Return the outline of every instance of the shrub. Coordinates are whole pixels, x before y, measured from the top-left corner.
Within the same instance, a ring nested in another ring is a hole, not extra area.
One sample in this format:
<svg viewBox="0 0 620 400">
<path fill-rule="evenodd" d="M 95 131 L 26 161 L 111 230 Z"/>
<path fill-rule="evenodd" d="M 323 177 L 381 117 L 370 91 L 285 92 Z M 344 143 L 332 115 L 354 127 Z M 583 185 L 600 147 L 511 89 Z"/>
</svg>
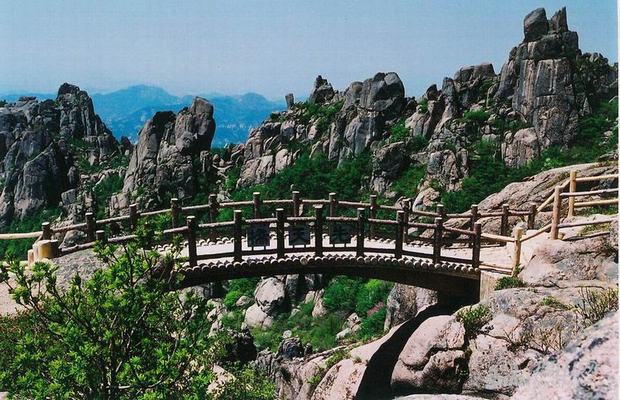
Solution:
<svg viewBox="0 0 620 400">
<path fill-rule="evenodd" d="M 228 285 L 227 292 L 223 300 L 224 305 L 229 309 L 235 308 L 235 303 L 243 296 L 252 297 L 256 287 L 259 281 L 259 278 L 241 278 L 239 279 L 231 280 Z"/>
<path fill-rule="evenodd" d="M 609 312 L 618 310 L 618 288 L 612 288 L 604 290 L 593 290 L 582 288 L 580 291 L 580 302 L 576 305 L 575 310 L 580 317 L 589 325 L 594 324 L 606 316 Z"/>
<path fill-rule="evenodd" d="M 386 307 L 382 307 L 381 309 L 374 313 L 369 317 L 362 320 L 361 327 L 356 333 L 357 337 L 363 340 L 367 340 L 378 336 L 384 332 L 384 324 L 387 312 Z"/>
<path fill-rule="evenodd" d="M 390 143 L 398 142 L 407 140 L 411 134 L 411 130 L 405 126 L 405 120 L 401 119 L 390 128 L 390 135 L 389 139 Z"/>
<path fill-rule="evenodd" d="M 491 314 L 490 310 L 487 306 L 478 304 L 459 310 L 456 315 L 456 320 L 462 323 L 464 327 L 466 335 L 469 338 L 475 337 L 482 327 L 491 320 Z"/>
<path fill-rule="evenodd" d="M 411 152 L 418 152 L 426 148 L 427 147 L 429 142 L 427 138 L 420 134 L 419 135 L 415 135 L 410 138 L 407 142 L 407 149 Z"/>
<path fill-rule="evenodd" d="M 326 309 L 330 311 L 342 311 L 348 313 L 353 312 L 356 307 L 357 296 L 361 285 L 361 280 L 356 278 L 351 278 L 344 276 L 338 276 L 330 281 L 325 289 L 323 297 L 323 303 Z"/>
<path fill-rule="evenodd" d="M 372 279 L 361 285 L 356 296 L 356 301 L 355 312 L 361 317 L 365 317 L 368 311 L 381 302 L 385 302 L 393 285 L 391 283 L 375 279 Z"/>
<path fill-rule="evenodd" d="M 523 287 L 527 285 L 519 278 L 515 276 L 504 276 L 497 281 L 495 288 L 495 290 L 501 290 L 510 288 L 514 288 Z"/>
<path fill-rule="evenodd" d="M 411 197 L 415 197 L 417 194 L 417 189 L 420 183 L 424 178 L 426 174 L 426 166 L 423 165 L 409 166 L 402 175 L 392 185 L 391 189 L 396 192 L 398 196 Z"/>
<path fill-rule="evenodd" d="M 428 99 L 426 98 L 422 98 L 418 104 L 419 110 L 422 113 L 427 113 L 428 111 Z"/>
<path fill-rule="evenodd" d="M 552 296 L 547 296 L 542 300 L 542 304 L 546 306 L 554 308 L 563 310 L 567 310 L 571 308 L 567 305 L 563 303 L 556 298 Z"/>
<path fill-rule="evenodd" d="M 481 109 L 478 110 L 469 110 L 464 112 L 463 117 L 465 121 L 480 124 L 486 122 L 489 117 L 489 113 Z"/>
</svg>

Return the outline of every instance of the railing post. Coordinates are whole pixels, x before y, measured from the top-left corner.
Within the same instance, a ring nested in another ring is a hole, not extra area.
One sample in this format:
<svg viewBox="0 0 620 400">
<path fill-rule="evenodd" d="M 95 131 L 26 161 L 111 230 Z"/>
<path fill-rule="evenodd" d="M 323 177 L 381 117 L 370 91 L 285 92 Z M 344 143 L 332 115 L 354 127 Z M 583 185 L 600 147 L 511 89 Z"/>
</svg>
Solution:
<svg viewBox="0 0 620 400">
<path fill-rule="evenodd" d="M 96 233 L 96 240 L 101 243 L 103 244 L 107 243 L 107 239 L 104 230 L 97 230 Z"/>
<path fill-rule="evenodd" d="M 138 224 L 138 217 L 137 204 L 134 203 L 129 206 L 129 213 L 130 229 L 133 231 L 137 228 Z"/>
<path fill-rule="evenodd" d="M 260 192 L 253 192 L 253 210 L 254 218 L 260 218 L 260 204 L 261 206 Z"/>
<path fill-rule="evenodd" d="M 500 235 L 504 236 L 508 236 L 508 231 L 509 211 L 509 205 L 507 204 L 503 204 L 502 207 L 502 212 L 500 228 Z"/>
<path fill-rule="evenodd" d="M 276 208 L 276 236 L 277 254 L 277 258 L 284 258 L 285 254 L 284 233 L 285 217 L 283 208 Z"/>
<path fill-rule="evenodd" d="M 330 204 L 329 212 L 329 216 L 332 217 L 336 216 L 337 211 L 336 210 L 338 202 L 337 197 L 337 193 L 333 192 L 329 193 L 329 206 Z"/>
<path fill-rule="evenodd" d="M 562 189 L 561 186 L 556 186 L 554 190 L 553 205 L 551 227 L 550 234 L 550 238 L 553 240 L 558 239 L 559 234 L 559 230 L 558 226 L 560 222 L 561 214 L 561 208 L 562 206 L 560 194 Z"/>
<path fill-rule="evenodd" d="M 531 203 L 530 206 L 527 223 L 527 228 L 530 229 L 534 229 L 535 225 L 535 220 L 537 213 L 537 206 L 535 203 Z"/>
<path fill-rule="evenodd" d="M 293 217 L 299 217 L 300 215 L 300 207 L 301 203 L 300 198 L 300 192 L 298 191 L 293 191 L 292 194 L 293 210 L 293 214 L 292 212 Z"/>
<path fill-rule="evenodd" d="M 186 219 L 188 248 L 189 266 L 193 267 L 197 265 L 196 231 L 196 227 L 195 216 L 187 216 Z"/>
<path fill-rule="evenodd" d="M 44 240 L 50 240 L 52 237 L 52 232 L 50 222 L 43 222 L 41 226 L 42 226 L 42 232 L 41 239 Z"/>
<path fill-rule="evenodd" d="M 370 194 L 370 218 L 374 220 L 377 216 L 377 211 L 378 207 L 377 202 L 377 196 L 376 194 L 372 194 L 371 196 Z M 372 239 L 376 238 L 376 228 L 374 224 L 370 223 L 369 224 L 369 238 Z"/>
<path fill-rule="evenodd" d="M 179 225 L 180 209 L 179 202 L 178 198 L 172 198 L 171 201 L 171 211 L 172 227 L 176 229 Z"/>
<path fill-rule="evenodd" d="M 234 210 L 234 223 L 233 234 L 234 238 L 233 243 L 234 247 L 233 249 L 234 257 L 234 261 L 238 261 L 238 262 L 242 261 L 242 210 Z"/>
<path fill-rule="evenodd" d="M 96 221 L 93 213 L 92 212 L 88 212 L 85 214 L 86 218 L 86 228 L 87 238 L 88 242 L 92 242 L 95 241 Z"/>
<path fill-rule="evenodd" d="M 323 206 L 322 204 L 318 204 L 314 206 L 315 210 L 315 215 L 316 219 L 314 227 L 315 229 L 315 256 L 322 256 L 323 254 Z"/>
<path fill-rule="evenodd" d="M 516 274 L 516 270 L 520 263 L 521 249 L 521 239 L 525 230 L 521 227 L 517 227 L 515 233 L 514 237 L 515 241 L 514 246 L 515 244 L 512 262 L 512 275 L 515 276 Z"/>
<path fill-rule="evenodd" d="M 436 264 L 440 263 L 441 259 L 441 250 L 443 235 L 443 219 L 440 217 L 436 217 L 435 220 L 434 244 L 433 249 L 433 263 Z"/>
<path fill-rule="evenodd" d="M 473 229 L 475 234 L 474 239 L 474 243 L 472 251 L 472 265 L 474 268 L 478 268 L 480 264 L 481 239 L 482 231 L 482 226 L 480 222 L 475 222 Z"/>
<path fill-rule="evenodd" d="M 216 194 L 209 194 L 209 222 L 213 223 L 217 222 L 218 212 L 218 205 L 217 198 Z M 217 239 L 217 233 L 215 229 L 211 229 L 209 233 L 209 238 L 211 242 L 215 242 Z"/>
<path fill-rule="evenodd" d="M 436 211 L 438 215 L 439 213 L 439 218 L 442 218 L 443 222 L 447 220 L 446 215 L 445 208 L 443 204 L 439 203 L 436 206 Z"/>
<path fill-rule="evenodd" d="M 357 209 L 357 226 L 356 249 L 356 256 L 364 256 L 364 249 L 365 223 L 364 218 L 365 208 L 361 207 Z"/>
<path fill-rule="evenodd" d="M 403 210 L 398 210 L 396 217 L 397 222 L 396 229 L 395 248 L 394 257 L 398 259 L 402 257 L 403 244 L 403 240 L 405 221 L 405 214 Z"/>
<path fill-rule="evenodd" d="M 570 172 L 569 185 L 569 192 L 571 193 L 576 192 L 577 186 L 577 180 L 576 182 L 577 175 L 577 171 L 575 170 L 571 170 Z M 568 199 L 568 217 L 572 217 L 574 216 L 575 208 L 575 197 L 570 196 Z"/>
<path fill-rule="evenodd" d="M 476 204 L 472 204 L 470 210 L 470 226 L 473 231 L 474 227 L 478 219 L 478 205 Z M 471 239 L 469 246 L 473 248 L 474 247 L 475 237 L 472 237 L 472 241 Z"/>
<path fill-rule="evenodd" d="M 404 221 L 410 222 L 409 221 L 411 212 L 410 207 L 410 199 L 408 199 L 404 201 L 403 205 L 404 217 L 403 215 Z M 403 232 L 403 234 L 404 242 L 408 244 L 409 240 L 408 229 Z"/>
</svg>

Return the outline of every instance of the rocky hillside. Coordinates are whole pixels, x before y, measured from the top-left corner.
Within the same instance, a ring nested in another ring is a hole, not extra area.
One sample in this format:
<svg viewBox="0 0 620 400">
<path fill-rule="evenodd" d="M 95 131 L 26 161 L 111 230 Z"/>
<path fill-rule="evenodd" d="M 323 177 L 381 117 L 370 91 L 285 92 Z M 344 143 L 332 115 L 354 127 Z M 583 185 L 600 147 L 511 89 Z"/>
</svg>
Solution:
<svg viewBox="0 0 620 400">
<path fill-rule="evenodd" d="M 72 85 L 64 83 L 59 89 L 56 99 L 39 102 L 33 97 L 23 97 L 14 103 L 9 103 L 0 108 L 0 173 L 2 185 L 2 192 L 0 196 L 0 227 L 7 227 L 11 222 L 28 219 L 45 209 L 54 209 L 62 205 L 67 206 L 77 201 L 75 190 L 82 184 L 82 175 L 101 170 L 112 165 L 114 160 L 125 151 L 94 112 L 92 101 L 87 93 Z"/>
<path fill-rule="evenodd" d="M 438 199 L 438 192 L 456 190 L 462 187 L 463 179 L 471 175 L 484 149 L 507 167 L 521 167 L 542 156 L 550 149 L 565 149 L 583 139 L 581 122 L 616 95 L 618 68 L 599 54 L 584 53 L 579 49 L 577 33 L 569 30 L 565 8 L 560 10 L 548 20 L 544 9 L 537 9 L 527 15 L 524 21 L 524 40 L 509 52 L 508 59 L 498 75 L 492 65 L 487 63 L 458 69 L 453 78 L 445 78 L 440 89 L 432 84 L 420 98 L 406 97 L 402 82 L 396 72 L 380 73 L 362 82 L 353 82 L 343 91 L 335 90 L 327 80 L 320 76 L 316 80 L 308 102 L 295 104 L 289 95 L 289 110 L 277 113 L 251 133 L 243 149 L 244 158 L 238 183 L 239 187 L 265 182 L 291 164 L 302 154 L 324 154 L 328 160 L 339 163 L 365 152 L 372 153 L 373 164 L 366 190 L 394 196 L 393 183 L 413 169 L 417 169 L 422 177 L 416 191 L 432 199 Z"/>
</svg>

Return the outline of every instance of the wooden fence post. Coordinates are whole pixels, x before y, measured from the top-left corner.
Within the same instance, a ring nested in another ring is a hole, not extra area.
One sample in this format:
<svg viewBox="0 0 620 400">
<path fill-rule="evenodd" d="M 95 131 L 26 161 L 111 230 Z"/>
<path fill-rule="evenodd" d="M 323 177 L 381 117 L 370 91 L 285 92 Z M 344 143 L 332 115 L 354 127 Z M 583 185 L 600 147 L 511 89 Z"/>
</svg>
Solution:
<svg viewBox="0 0 620 400">
<path fill-rule="evenodd" d="M 133 231 L 137 228 L 138 224 L 138 217 L 137 204 L 134 203 L 129 206 L 129 213 L 130 229 Z"/>
<path fill-rule="evenodd" d="M 96 221 L 93 213 L 92 212 L 88 212 L 84 215 L 86 216 L 86 222 L 87 238 L 88 242 L 92 242 L 95 241 Z"/>
<path fill-rule="evenodd" d="M 329 202 L 330 206 L 329 211 L 329 216 L 331 217 L 335 217 L 337 212 L 336 210 L 338 202 L 337 197 L 337 193 L 333 192 L 329 193 Z"/>
<path fill-rule="evenodd" d="M 517 227 L 515 232 L 515 236 L 514 249 L 512 263 L 512 275 L 515 276 L 517 268 L 520 264 L 521 248 L 521 243 L 522 245 L 521 239 L 525 230 L 521 227 Z"/>
<path fill-rule="evenodd" d="M 562 201 L 560 195 L 562 190 L 561 186 L 556 186 L 554 190 L 553 205 L 551 226 L 550 235 L 550 239 L 554 240 L 558 239 L 559 230 L 558 226 L 560 222 L 561 214 Z"/>
<path fill-rule="evenodd" d="M 172 198 L 171 201 L 171 211 L 172 227 L 176 229 L 179 225 L 180 209 L 179 202 L 178 198 Z"/>
<path fill-rule="evenodd" d="M 405 214 L 403 210 L 398 210 L 396 217 L 397 223 L 396 227 L 395 248 L 394 257 L 398 259 L 402 257 L 403 244 L 403 240 L 405 224 Z"/>
<path fill-rule="evenodd" d="M 404 221 L 410 222 L 409 221 L 411 213 L 410 204 L 411 204 L 410 199 L 408 199 L 404 201 L 403 205 L 404 217 L 403 215 Z M 404 243 L 409 243 L 409 240 L 408 229 L 405 229 L 403 233 L 403 237 Z"/>
<path fill-rule="evenodd" d="M 52 237 L 52 232 L 50 222 L 43 222 L 41 226 L 42 226 L 42 231 L 41 240 L 50 240 Z"/>
<path fill-rule="evenodd" d="M 482 232 L 482 225 L 480 222 L 476 222 L 473 229 L 475 234 L 474 239 L 474 243 L 472 251 L 472 265 L 474 268 L 478 268 L 480 264 L 481 238 Z"/>
<path fill-rule="evenodd" d="M 500 235 L 504 236 L 508 236 L 509 216 L 510 209 L 508 204 L 502 204 L 502 212 L 500 230 Z"/>
<path fill-rule="evenodd" d="M 577 171 L 575 170 L 571 170 L 570 172 L 569 185 L 569 192 L 576 192 L 577 186 L 577 180 L 576 182 L 577 175 Z M 568 198 L 568 217 L 573 217 L 575 214 L 575 197 L 572 196 Z"/>
<path fill-rule="evenodd" d="M 260 204 L 261 206 L 260 192 L 253 192 L 253 210 L 254 218 L 260 218 Z"/>
<path fill-rule="evenodd" d="M 285 248 L 284 233 L 285 217 L 283 208 L 276 208 L 276 236 L 277 254 L 277 258 L 284 258 L 285 254 Z"/>
<path fill-rule="evenodd" d="M 189 265 L 191 267 L 195 267 L 197 264 L 196 231 L 196 227 L 195 216 L 187 216 L 186 219 L 187 230 L 187 234 Z"/>
<path fill-rule="evenodd" d="M 238 261 L 238 262 L 242 261 L 242 210 L 234 210 L 234 227 L 233 231 L 234 238 L 233 242 L 234 246 L 233 250 L 234 256 L 234 261 Z"/>
<path fill-rule="evenodd" d="M 293 191 L 292 194 L 293 210 L 293 214 L 292 212 L 293 217 L 299 217 L 300 215 L 300 207 L 301 203 L 300 196 L 300 192 L 298 191 Z"/>
<path fill-rule="evenodd" d="M 537 213 L 537 206 L 535 203 L 531 203 L 530 206 L 527 223 L 527 228 L 530 229 L 534 229 L 535 225 L 535 220 Z"/>
<path fill-rule="evenodd" d="M 209 194 L 209 222 L 213 223 L 217 222 L 218 212 L 218 205 L 217 198 L 216 194 Z M 212 243 L 217 241 L 217 232 L 215 229 L 211 229 L 209 233 L 209 239 Z"/>
<path fill-rule="evenodd" d="M 104 230 L 97 230 L 96 233 L 96 240 L 101 243 L 103 244 L 107 243 L 107 239 Z"/>
<path fill-rule="evenodd" d="M 323 254 L 323 205 L 321 204 L 317 204 L 314 206 L 315 210 L 315 215 L 316 219 L 314 227 L 315 229 L 315 256 L 322 256 Z"/>
<path fill-rule="evenodd" d="M 436 211 L 438 215 L 439 213 L 439 218 L 443 218 L 441 219 L 445 222 L 447 220 L 446 218 L 446 214 L 444 205 L 440 203 L 439 202 L 436 206 Z"/>
<path fill-rule="evenodd" d="M 365 208 L 361 207 L 357 209 L 357 226 L 356 249 L 356 254 L 359 258 L 359 256 L 364 256 L 364 249 L 365 223 L 364 219 Z"/>
<path fill-rule="evenodd" d="M 443 219 L 440 217 L 436 217 L 435 220 L 434 244 L 433 249 L 433 263 L 436 264 L 440 263 L 441 259 L 441 250 L 443 235 Z"/>
<path fill-rule="evenodd" d="M 470 210 L 470 226 L 473 231 L 478 218 L 478 205 L 476 204 L 472 204 Z M 472 239 L 469 244 L 469 246 L 473 248 L 475 244 L 475 237 L 472 237 Z"/>
<path fill-rule="evenodd" d="M 370 210 L 369 214 L 371 219 L 376 219 L 377 217 L 377 211 L 378 207 L 377 202 L 377 196 L 376 194 L 372 194 L 371 196 L 370 194 Z M 374 224 L 370 223 L 369 224 L 369 238 L 373 240 L 376 236 L 376 228 Z"/>
</svg>

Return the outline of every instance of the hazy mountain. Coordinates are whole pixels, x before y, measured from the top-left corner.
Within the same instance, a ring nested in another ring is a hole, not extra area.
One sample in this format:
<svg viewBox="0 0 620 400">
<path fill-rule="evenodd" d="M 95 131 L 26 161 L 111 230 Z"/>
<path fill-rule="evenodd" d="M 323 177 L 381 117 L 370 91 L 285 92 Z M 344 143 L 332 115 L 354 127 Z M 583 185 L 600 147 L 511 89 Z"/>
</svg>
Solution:
<svg viewBox="0 0 620 400">
<path fill-rule="evenodd" d="M 137 141 L 137 136 L 144 123 L 158 111 L 169 111 L 177 112 L 184 107 L 189 106 L 194 96 L 175 96 L 156 86 L 138 85 L 107 93 L 95 93 L 91 95 L 95 110 L 116 137 L 127 136 L 133 141 Z M 215 118 L 217 125 L 216 133 L 213 142 L 213 147 L 221 147 L 228 143 L 240 143 L 245 141 L 250 128 L 258 125 L 273 111 L 281 110 L 285 107 L 284 102 L 273 102 L 256 93 L 248 93 L 243 95 L 231 96 L 215 93 L 200 95 L 206 98 L 215 106 Z M 35 93 L 0 93 L 0 98 L 10 102 L 16 101 L 20 96 L 35 96 L 40 100 L 49 98 L 54 99 L 57 94 Z"/>
</svg>

